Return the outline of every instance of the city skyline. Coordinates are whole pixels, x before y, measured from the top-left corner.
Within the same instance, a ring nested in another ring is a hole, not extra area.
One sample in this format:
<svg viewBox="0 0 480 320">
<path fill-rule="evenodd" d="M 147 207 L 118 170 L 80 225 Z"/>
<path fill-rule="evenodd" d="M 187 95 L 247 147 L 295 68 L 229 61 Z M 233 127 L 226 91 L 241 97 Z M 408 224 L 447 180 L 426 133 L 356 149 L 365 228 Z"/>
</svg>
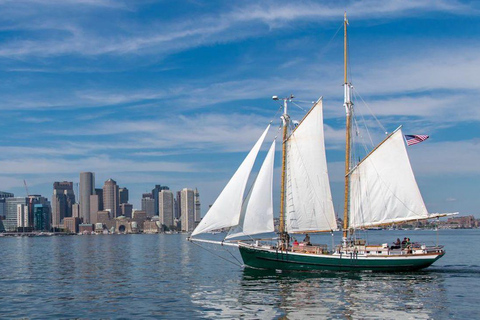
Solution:
<svg viewBox="0 0 480 320">
<path fill-rule="evenodd" d="M 272 95 L 286 96 L 292 93 L 300 100 L 311 101 L 324 96 L 327 154 L 335 211 L 342 212 L 344 113 L 342 106 L 343 60 L 341 26 L 345 9 L 350 21 L 350 61 L 353 85 L 389 133 L 402 123 L 406 134 L 429 134 L 431 139 L 409 149 L 413 169 L 429 212 L 453 212 L 480 217 L 480 200 L 477 195 L 480 178 L 479 113 L 475 101 L 480 88 L 477 80 L 480 8 L 475 2 L 418 0 L 414 3 L 393 1 L 331 2 L 300 1 L 294 4 L 284 1 L 226 3 L 214 1 L 206 4 L 188 2 L 162 3 L 101 0 L 54 2 L 20 0 L 0 4 L 4 16 L 0 21 L 0 76 L 4 84 L 0 89 L 1 131 L 0 190 L 25 195 L 23 180 L 27 180 L 31 193 L 51 197 L 51 184 L 56 181 L 79 183 L 78 172 L 95 172 L 97 182 L 113 178 L 129 188 L 129 196 L 134 207 L 141 208 L 141 196 L 157 184 L 168 185 L 173 191 L 189 186 L 201 190 L 205 214 L 269 120 L 273 119 L 279 106 L 270 99 Z M 358 96 L 358 109 L 368 115 Z M 297 102 L 305 109 L 310 103 Z"/>
</svg>

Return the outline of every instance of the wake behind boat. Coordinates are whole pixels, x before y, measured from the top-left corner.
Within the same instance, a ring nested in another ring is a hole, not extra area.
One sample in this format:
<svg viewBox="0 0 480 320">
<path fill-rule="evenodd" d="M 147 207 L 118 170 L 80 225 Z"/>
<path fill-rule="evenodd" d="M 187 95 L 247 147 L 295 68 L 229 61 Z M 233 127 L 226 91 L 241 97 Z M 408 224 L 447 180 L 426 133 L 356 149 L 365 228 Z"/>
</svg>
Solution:
<svg viewBox="0 0 480 320">
<path fill-rule="evenodd" d="M 317 101 L 298 125 L 294 125 L 288 113 L 288 104 L 294 96 L 283 98 L 282 133 L 282 160 L 279 234 L 272 245 L 260 236 L 274 231 L 273 216 L 273 187 L 275 140 L 271 145 L 266 157 L 254 182 L 245 197 L 247 183 L 256 159 L 269 130 L 268 126 L 190 237 L 189 241 L 208 242 L 238 247 L 245 265 L 253 268 L 289 270 L 343 270 L 402 271 L 422 269 L 429 266 L 445 254 L 443 247 L 418 244 L 391 246 L 387 244 L 370 245 L 358 237 L 355 230 L 372 228 L 406 222 L 437 218 L 449 214 L 429 214 L 422 198 L 410 164 L 401 127 L 397 128 L 358 163 L 352 164 L 353 103 L 351 98 L 352 86 L 347 80 L 347 20 L 345 14 L 344 25 L 345 61 L 344 104 L 346 115 L 345 198 L 342 243 L 330 249 L 325 245 L 310 245 L 307 240 L 303 245 L 290 242 L 292 235 L 319 232 L 332 232 L 338 229 L 330 188 L 325 149 L 322 98 Z M 230 231 L 222 242 L 200 239 L 200 234 L 226 228 Z"/>
</svg>

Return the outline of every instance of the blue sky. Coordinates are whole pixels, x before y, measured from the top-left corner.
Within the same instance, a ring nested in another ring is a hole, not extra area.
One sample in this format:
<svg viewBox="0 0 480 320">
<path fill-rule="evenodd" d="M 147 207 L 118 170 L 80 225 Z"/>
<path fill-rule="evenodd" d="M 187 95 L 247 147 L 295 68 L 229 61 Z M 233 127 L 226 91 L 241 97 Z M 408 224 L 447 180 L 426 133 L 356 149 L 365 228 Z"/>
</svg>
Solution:
<svg viewBox="0 0 480 320">
<path fill-rule="evenodd" d="M 409 148 L 413 168 L 429 211 L 480 215 L 480 110 L 478 103 L 480 64 L 480 6 L 474 2 L 421 0 L 417 1 L 223 1 L 19 0 L 0 2 L 0 133 L 0 189 L 24 196 L 23 179 L 27 181 L 31 193 L 39 193 L 51 198 L 53 181 L 79 181 L 79 171 L 95 171 L 98 188 L 110 177 L 130 189 L 131 202 L 139 208 L 141 193 L 151 190 L 154 184 L 168 185 L 175 191 L 187 186 L 200 189 L 204 214 L 279 107 L 270 96 L 294 93 L 299 100 L 312 101 L 324 96 L 328 161 L 335 207 L 341 212 L 342 201 L 344 120 L 343 97 L 343 46 L 341 26 L 345 9 L 349 17 L 351 79 L 355 88 L 389 132 L 402 123 L 406 134 L 428 134 L 432 137 L 426 142 Z M 375 125 L 363 103 L 357 103 L 359 113 L 365 114 L 369 123 Z M 299 105 L 308 109 L 308 102 Z"/>
</svg>

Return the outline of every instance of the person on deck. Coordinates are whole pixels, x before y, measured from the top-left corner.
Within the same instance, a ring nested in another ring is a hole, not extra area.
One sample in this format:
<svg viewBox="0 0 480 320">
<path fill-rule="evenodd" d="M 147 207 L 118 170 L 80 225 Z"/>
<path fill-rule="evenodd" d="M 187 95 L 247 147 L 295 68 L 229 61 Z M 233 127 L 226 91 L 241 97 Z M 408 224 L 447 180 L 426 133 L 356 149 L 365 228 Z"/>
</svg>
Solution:
<svg viewBox="0 0 480 320">
<path fill-rule="evenodd" d="M 293 246 L 298 246 L 299 244 L 300 243 L 296 240 L 298 239 L 294 239 Z"/>
<path fill-rule="evenodd" d="M 402 249 L 406 247 L 407 242 L 407 238 L 405 236 L 403 240 L 401 243 Z"/>
<path fill-rule="evenodd" d="M 303 241 L 305 245 L 311 245 L 310 240 L 310 236 L 307 234 L 306 234 L 304 239 Z"/>
<path fill-rule="evenodd" d="M 400 246 L 401 244 L 401 242 L 399 238 L 397 238 L 396 242 L 393 244 L 396 246 Z"/>
</svg>

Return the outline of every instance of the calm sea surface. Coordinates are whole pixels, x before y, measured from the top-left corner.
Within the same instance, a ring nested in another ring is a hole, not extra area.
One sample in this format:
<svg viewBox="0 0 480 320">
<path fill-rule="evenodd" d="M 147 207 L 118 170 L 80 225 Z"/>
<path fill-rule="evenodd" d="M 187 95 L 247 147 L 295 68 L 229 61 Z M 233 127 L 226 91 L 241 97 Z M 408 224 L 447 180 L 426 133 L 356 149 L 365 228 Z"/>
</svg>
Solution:
<svg viewBox="0 0 480 320">
<path fill-rule="evenodd" d="M 447 254 L 425 271 L 405 273 L 303 273 L 295 274 L 251 271 L 229 262 L 240 258 L 234 247 L 229 250 L 213 245 L 199 246 L 185 241 L 186 235 L 131 235 L 0 238 L 0 318 L 23 318 L 36 319 L 59 318 L 169 318 L 248 318 L 267 319 L 274 318 L 297 319 L 321 318 L 340 319 L 363 319 L 367 318 L 388 319 L 480 319 L 480 230 L 440 230 L 438 241 L 446 246 Z M 397 238 L 409 237 L 413 240 L 433 244 L 437 240 L 436 231 L 371 231 L 367 233 L 370 243 L 392 242 Z M 312 236 L 313 241 L 331 244 L 331 235 Z M 338 244 L 340 235 L 336 234 L 335 239 Z"/>
</svg>

